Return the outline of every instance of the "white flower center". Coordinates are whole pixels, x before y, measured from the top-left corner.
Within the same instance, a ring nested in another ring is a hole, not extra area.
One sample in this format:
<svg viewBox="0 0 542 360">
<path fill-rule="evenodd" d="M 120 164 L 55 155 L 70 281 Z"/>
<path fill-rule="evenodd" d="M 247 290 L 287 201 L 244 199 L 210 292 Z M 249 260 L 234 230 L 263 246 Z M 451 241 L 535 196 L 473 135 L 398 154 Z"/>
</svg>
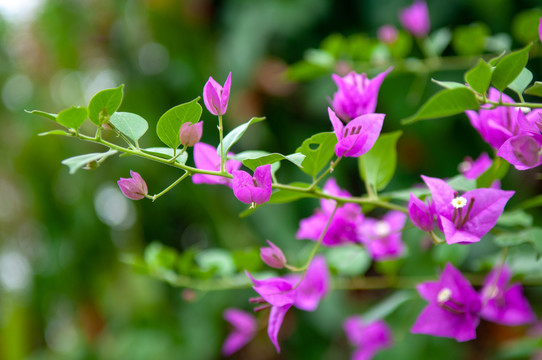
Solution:
<svg viewBox="0 0 542 360">
<path fill-rule="evenodd" d="M 391 230 L 390 226 L 387 222 L 383 221 L 378 221 L 375 226 L 374 230 L 376 235 L 379 237 L 385 237 L 389 235 Z"/>
<path fill-rule="evenodd" d="M 457 197 L 453 198 L 451 202 L 452 206 L 457 209 L 462 208 L 467 204 L 467 199 L 461 196 Z"/>
<path fill-rule="evenodd" d="M 451 298 L 452 292 L 449 288 L 443 288 L 438 294 L 437 299 L 439 303 L 443 303 L 447 301 Z"/>
</svg>

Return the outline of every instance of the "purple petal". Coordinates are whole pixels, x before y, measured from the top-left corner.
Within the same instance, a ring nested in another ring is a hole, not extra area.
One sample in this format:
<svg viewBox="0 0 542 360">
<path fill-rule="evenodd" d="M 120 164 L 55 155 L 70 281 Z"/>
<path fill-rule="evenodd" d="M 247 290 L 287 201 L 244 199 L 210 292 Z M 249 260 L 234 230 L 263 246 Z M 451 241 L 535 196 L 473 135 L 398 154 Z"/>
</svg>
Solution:
<svg viewBox="0 0 542 360">
<path fill-rule="evenodd" d="M 538 32 L 540 41 L 542 41 L 542 18 L 540 18 Z"/>
<path fill-rule="evenodd" d="M 233 193 L 237 199 L 244 203 L 251 204 L 253 201 L 253 192 L 254 188 L 253 179 L 251 175 L 246 172 L 241 170 L 237 170 L 232 173 L 233 177 L 232 181 Z"/>
<path fill-rule="evenodd" d="M 257 331 L 257 322 L 255 317 L 251 314 L 247 312 L 237 309 L 233 308 L 229 308 L 224 311 L 223 315 L 224 319 L 230 323 L 236 329 L 243 332 L 250 333 Z"/>
<path fill-rule="evenodd" d="M 292 285 L 287 280 L 280 278 L 271 278 L 263 280 L 258 280 L 252 277 L 248 271 L 245 271 L 246 275 L 250 278 L 254 285 L 253 288 L 261 297 L 271 305 L 280 307 L 293 304 L 295 300 L 295 291 L 292 291 Z"/>
<path fill-rule="evenodd" d="M 468 179 L 473 180 L 477 178 L 482 174 L 488 169 L 490 168 L 493 162 L 492 162 L 491 158 L 489 158 L 488 154 L 484 152 L 474 161 L 464 161 L 460 166 L 460 172 Z"/>
<path fill-rule="evenodd" d="M 503 158 L 516 167 L 517 170 L 526 170 L 537 166 L 542 163 L 542 156 L 539 155 L 540 148 L 540 144 L 537 142 L 535 137 L 531 135 L 519 135 L 510 138 L 506 141 L 503 144 L 498 150 L 497 155 Z"/>
<path fill-rule="evenodd" d="M 364 154 L 371 149 L 379 136 L 381 131 L 385 115 L 383 114 L 367 114 L 358 117 L 350 122 L 347 127 L 361 126 L 361 132 L 356 135 L 349 135 L 338 143 L 335 149 L 337 154 L 337 146 L 346 140 L 355 137 L 357 144 L 356 143 L 343 155 L 350 157 L 358 157 Z M 349 144 L 341 146 L 349 146 Z"/>
<path fill-rule="evenodd" d="M 328 268 L 324 256 L 316 256 L 312 261 L 308 268 L 304 278 L 297 288 L 296 291 L 296 296 L 294 306 L 305 311 L 314 311 L 318 306 L 320 299 L 326 295 L 329 291 L 329 279 L 330 277 Z"/>
<path fill-rule="evenodd" d="M 272 188 L 271 165 L 267 164 L 262 166 L 257 167 L 254 172 L 254 180 L 257 185 L 257 190 L 253 195 L 253 201 L 258 204 L 261 204 L 267 202 L 271 196 Z"/>
<path fill-rule="evenodd" d="M 428 187 L 431 193 L 433 203 L 435 207 L 436 213 L 448 215 L 450 212 L 451 202 L 454 197 L 454 191 L 446 182 L 442 180 L 437 178 L 433 178 L 421 175 L 422 178 Z"/>
<path fill-rule="evenodd" d="M 204 103 L 208 111 L 212 114 L 216 116 L 219 114 L 221 108 L 220 103 L 220 98 L 218 92 L 217 84 L 219 88 L 220 87 L 212 77 L 210 77 L 204 87 L 203 95 Z"/>
<path fill-rule="evenodd" d="M 328 112 L 333 128 L 333 129 L 338 140 L 339 142 L 343 137 L 343 130 L 344 126 L 340 120 L 339 120 L 334 111 L 329 108 L 328 107 Z"/>
<path fill-rule="evenodd" d="M 429 14 L 427 4 L 423 1 L 417 1 L 414 2 L 411 6 L 404 9 L 400 11 L 399 15 L 399 19 L 401 24 L 408 32 L 417 37 L 422 37 L 426 36 L 429 32 L 430 26 Z"/>
<path fill-rule="evenodd" d="M 536 321 L 536 317 L 529 303 L 523 294 L 521 283 L 510 286 L 502 295 L 495 298 L 490 298 L 480 313 L 480 316 L 487 320 L 501 324 L 510 326 L 523 325 Z"/>
<path fill-rule="evenodd" d="M 433 215 L 428 205 L 417 197 L 410 193 L 410 197 L 408 206 L 409 216 L 413 224 L 420 229 L 424 231 L 433 231 Z"/>
<path fill-rule="evenodd" d="M 283 321 L 285 315 L 288 309 L 290 308 L 291 304 L 283 306 L 273 306 L 270 311 L 268 323 L 268 335 L 271 341 L 275 347 L 278 353 L 280 353 L 280 347 L 278 343 L 278 334 Z"/>
<path fill-rule="evenodd" d="M 222 91 L 221 102 L 221 113 L 222 115 L 226 113 L 228 106 L 229 99 L 231 87 L 231 72 L 230 72 L 225 83 L 224 87 Z"/>
<path fill-rule="evenodd" d="M 476 338 L 476 334 L 475 330 L 480 320 L 475 316 L 468 313 L 457 314 L 446 310 L 435 304 L 429 304 L 420 314 L 411 330 L 412 333 L 426 334 L 435 336 L 455 338 L 459 342 L 467 341 Z"/>
</svg>

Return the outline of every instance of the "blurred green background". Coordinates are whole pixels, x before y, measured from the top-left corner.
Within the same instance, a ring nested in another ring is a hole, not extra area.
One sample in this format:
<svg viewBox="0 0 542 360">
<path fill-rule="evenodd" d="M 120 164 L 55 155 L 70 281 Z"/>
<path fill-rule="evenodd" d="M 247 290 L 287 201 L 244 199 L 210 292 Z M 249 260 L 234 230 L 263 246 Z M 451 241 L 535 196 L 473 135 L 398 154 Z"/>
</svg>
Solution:
<svg viewBox="0 0 542 360">
<path fill-rule="evenodd" d="M 144 176 L 152 194 L 160 191 L 180 176 L 176 170 L 134 158 L 111 158 L 96 170 L 68 175 L 68 169 L 59 163 L 66 158 L 103 149 L 71 139 L 36 134 L 56 128 L 55 124 L 23 112 L 34 109 L 55 113 L 73 105 L 85 106 L 96 91 L 125 83 L 125 98 L 120 110 L 141 114 L 153 130 L 160 115 L 173 106 L 200 96 L 210 74 L 221 84 L 232 71 L 232 93 L 225 126 L 228 130 L 254 116 L 266 115 L 267 120 L 251 128 L 233 150 L 259 149 L 291 154 L 311 134 L 331 130 L 325 107 L 336 89 L 329 74 L 305 83 L 286 82 L 283 74 L 288 65 L 301 60 L 306 49 L 316 48 L 329 33 L 348 35 L 366 33 L 374 38 L 378 27 L 389 22 L 398 26 L 397 11 L 411 3 L 405 0 L 382 1 L 284 0 L 91 0 L 0 0 L 0 264 L 0 359 L 220 359 L 220 346 L 229 330 L 221 312 L 231 305 L 249 310 L 247 299 L 255 294 L 251 291 L 197 292 L 175 288 L 136 271 L 121 261 L 122 254 L 142 254 L 146 245 L 155 240 L 179 250 L 212 248 L 241 249 L 262 246 L 267 238 L 284 248 L 289 258 L 295 259 L 308 242 L 294 240 L 299 220 L 311 214 L 318 202 L 308 199 L 289 205 L 269 205 L 244 220 L 237 216 L 244 208 L 225 187 L 183 183 L 158 201 L 130 201 L 122 196 L 115 182 L 133 170 Z M 277 356 L 263 329 L 250 345 L 232 358 L 245 359 L 349 359 L 350 350 L 341 328 L 342 319 L 375 303 L 390 291 L 332 292 L 315 314 L 290 311 L 281 330 L 283 353 Z M 454 176 L 462 159 L 489 150 L 463 116 L 416 124 L 405 129 L 399 144 L 399 170 L 389 188 L 398 189 L 419 181 L 419 174 L 442 177 Z M 521 337 L 526 330 L 482 324 L 477 342 L 458 345 L 452 340 L 408 335 L 408 330 L 423 305 L 422 301 L 405 305 L 391 317 L 398 345 L 380 358 L 425 358 L 456 359 L 491 353 L 495 342 Z M 513 16 L 540 4 L 536 1 L 517 0 L 439 1 L 428 1 L 432 29 L 484 22 L 493 34 L 511 32 Z M 387 114 L 384 132 L 400 129 L 399 120 L 414 113 L 421 101 L 439 88 L 431 83 L 414 74 L 392 72 L 381 88 L 378 110 Z M 405 233 L 413 259 L 404 264 L 409 274 L 433 275 L 434 264 L 419 246 L 420 232 Z M 337 170 L 340 185 L 357 195 L 364 191 L 354 161 Z M 533 184 L 517 201 L 541 192 L 533 170 L 521 173 L 512 170 L 504 185 Z M 204 110 L 205 132 L 203 141 L 217 144 L 215 119 Z M 284 164 L 278 175 L 281 181 L 304 179 L 290 164 Z M 463 70 L 428 74 L 442 80 L 462 81 Z M 152 130 L 142 141 L 145 147 L 162 146 Z M 529 67 L 540 80 L 540 61 L 536 58 Z M 540 288 L 529 290 L 532 301 L 542 299 Z M 524 45 L 512 37 L 512 49 Z M 457 255 L 444 254 L 444 260 Z"/>
</svg>

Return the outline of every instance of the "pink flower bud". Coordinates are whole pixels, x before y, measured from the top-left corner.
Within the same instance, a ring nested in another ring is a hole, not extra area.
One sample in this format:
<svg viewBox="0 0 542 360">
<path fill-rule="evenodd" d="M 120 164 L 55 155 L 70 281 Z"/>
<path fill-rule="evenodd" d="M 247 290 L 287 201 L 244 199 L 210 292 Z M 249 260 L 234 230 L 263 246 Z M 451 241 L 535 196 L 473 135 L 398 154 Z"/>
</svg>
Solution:
<svg viewBox="0 0 542 360">
<path fill-rule="evenodd" d="M 262 247 L 260 250 L 260 256 L 264 263 L 271 267 L 279 269 L 284 267 L 287 262 L 285 257 L 281 249 L 268 240 L 267 241 L 270 247 Z"/>
<path fill-rule="evenodd" d="M 429 33 L 430 25 L 429 15 L 427 5 L 424 0 L 416 0 L 411 6 L 404 9 L 400 11 L 399 15 L 399 19 L 404 29 L 416 37 L 425 37 Z"/>
<path fill-rule="evenodd" d="M 231 73 L 230 73 L 223 87 L 219 84 L 210 76 L 208 80 L 204 87 L 203 94 L 204 103 L 209 112 L 215 115 L 224 115 L 227 109 L 231 86 Z"/>
<path fill-rule="evenodd" d="M 411 193 L 409 202 L 408 207 L 409 216 L 414 225 L 420 229 L 428 232 L 433 230 L 433 213 L 432 209 L 419 199 Z"/>
<path fill-rule="evenodd" d="M 202 120 L 194 124 L 189 122 L 186 122 L 182 124 L 179 135 L 180 141 L 182 145 L 191 147 L 192 146 L 199 142 L 202 136 L 203 124 Z"/>
<path fill-rule="evenodd" d="M 393 26 L 391 25 L 384 25 L 379 28 L 377 34 L 378 39 L 382 42 L 387 44 L 391 44 L 395 42 L 396 41 L 398 37 L 398 33 L 397 29 Z"/>
<path fill-rule="evenodd" d="M 137 173 L 133 171 L 130 171 L 131 178 L 122 178 L 117 182 L 123 194 L 127 197 L 133 200 L 139 200 L 145 197 L 148 193 L 147 185 L 141 176 Z"/>
</svg>

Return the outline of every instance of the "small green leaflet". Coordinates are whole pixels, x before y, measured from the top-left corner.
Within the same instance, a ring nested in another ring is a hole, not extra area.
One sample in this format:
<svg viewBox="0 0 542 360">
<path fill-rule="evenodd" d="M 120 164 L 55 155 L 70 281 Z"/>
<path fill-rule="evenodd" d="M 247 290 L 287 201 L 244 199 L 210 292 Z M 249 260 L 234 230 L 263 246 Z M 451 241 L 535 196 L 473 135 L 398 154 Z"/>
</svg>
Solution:
<svg viewBox="0 0 542 360">
<path fill-rule="evenodd" d="M 491 84 L 500 91 L 503 91 L 507 86 L 513 82 L 527 64 L 529 55 L 529 51 L 532 45 L 531 43 L 522 49 L 508 54 L 501 59 L 496 65 L 492 75 Z"/>
<path fill-rule="evenodd" d="M 345 245 L 329 248 L 326 252 L 326 259 L 330 268 L 336 271 L 338 275 L 351 276 L 362 275 L 368 270 L 371 264 L 371 258 L 365 248 L 359 245 Z"/>
<path fill-rule="evenodd" d="M 56 119 L 58 123 L 68 128 L 71 128 L 77 130 L 83 123 L 87 118 L 88 112 L 87 108 L 83 107 L 72 107 L 67 109 L 63 110 L 57 115 Z"/>
<path fill-rule="evenodd" d="M 265 120 L 265 117 L 254 117 L 245 123 L 236 127 L 229 133 L 223 138 L 223 150 L 226 155 L 230 149 L 243 135 L 249 126 L 255 123 Z M 221 150 L 220 144 L 217 148 L 217 153 L 219 157 Z"/>
<path fill-rule="evenodd" d="M 173 149 L 176 149 L 181 143 L 179 138 L 179 134 L 182 124 L 186 122 L 195 123 L 199 121 L 202 113 L 202 107 L 198 102 L 200 98 L 198 97 L 191 101 L 174 107 L 165 112 L 158 121 L 156 129 L 156 133 L 162 142 Z"/>
<path fill-rule="evenodd" d="M 525 243 L 531 243 L 535 248 L 537 255 L 537 259 L 539 259 L 542 252 L 542 228 L 538 227 L 533 227 L 523 231 L 506 233 L 495 236 L 494 240 L 496 244 L 502 247 L 506 247 L 513 246 Z"/>
<path fill-rule="evenodd" d="M 504 226 L 517 226 L 528 227 L 533 224 L 533 217 L 529 214 L 520 209 L 510 211 L 504 211 L 497 221 L 497 225 Z"/>
<path fill-rule="evenodd" d="M 300 153 L 296 153 L 288 155 L 284 155 L 277 153 L 266 154 L 258 157 L 252 158 L 247 158 L 242 161 L 244 165 L 253 170 L 260 166 L 268 164 L 272 164 L 279 161 L 283 160 L 287 160 L 299 167 L 301 167 L 301 164 L 305 157 L 305 155 Z"/>
<path fill-rule="evenodd" d="M 50 130 L 52 131 L 43 132 L 38 134 L 38 136 L 59 135 L 64 136 L 69 136 L 71 135 L 63 130 Z"/>
<path fill-rule="evenodd" d="M 493 68 L 482 59 L 480 59 L 477 65 L 473 68 L 468 71 L 465 75 L 465 80 L 471 87 L 473 89 L 480 94 L 485 94 L 489 87 L 491 80 Z"/>
<path fill-rule="evenodd" d="M 296 153 L 301 153 L 305 155 L 305 158 L 302 163 L 302 170 L 309 175 L 315 178 L 320 171 L 324 166 L 329 164 L 330 160 L 334 154 L 334 148 L 337 143 L 336 135 L 332 132 L 325 132 L 316 134 L 309 138 L 303 141 L 302 145 L 296 149 Z"/>
<path fill-rule="evenodd" d="M 138 140 L 145 134 L 148 128 L 148 124 L 146 120 L 140 116 L 136 114 L 125 112 L 115 112 L 110 118 L 109 122 L 119 131 L 134 142 L 136 144 L 138 144 Z"/>
<path fill-rule="evenodd" d="M 394 311 L 401 305 L 408 300 L 412 299 L 413 295 L 412 291 L 401 290 L 394 293 L 382 301 L 378 302 L 378 304 L 374 306 L 363 314 L 362 318 L 364 322 L 369 323 L 384 318 L 390 314 Z"/>
<path fill-rule="evenodd" d="M 457 88 L 443 90 L 433 96 L 419 109 L 417 113 L 401 121 L 404 125 L 413 123 L 420 120 L 436 118 L 449 116 L 459 114 L 467 110 L 476 110 L 480 107 L 473 91 L 465 87 L 459 87 Z"/>
<path fill-rule="evenodd" d="M 536 82 L 530 87 L 523 92 L 526 94 L 541 97 L 542 97 L 542 82 L 538 81 L 534 81 Z"/>
<path fill-rule="evenodd" d="M 533 79 L 533 75 L 531 71 L 530 72 L 527 68 L 523 68 L 521 72 L 508 86 L 508 88 L 509 88 L 518 94 L 519 97 L 522 98 L 522 94 L 529 85 Z"/>
<path fill-rule="evenodd" d="M 88 108 L 89 117 L 92 122 L 99 126 L 105 123 L 109 118 L 120 106 L 122 102 L 124 85 L 120 85 L 119 87 L 111 89 L 106 89 L 96 93 L 90 101 Z"/>
<path fill-rule="evenodd" d="M 431 81 L 442 87 L 447 89 L 462 88 L 466 88 L 466 85 L 465 85 L 461 83 L 449 81 L 439 81 L 435 79 L 431 79 Z"/>
<path fill-rule="evenodd" d="M 170 148 L 162 147 L 152 147 L 150 148 L 143 149 L 141 150 L 145 152 L 165 159 L 171 159 L 174 155 L 174 150 Z M 177 163 L 184 165 L 188 159 L 188 155 L 186 151 L 184 153 L 179 156 L 176 160 Z"/>
<path fill-rule="evenodd" d="M 77 156 L 66 159 L 61 162 L 64 165 L 68 166 L 70 174 L 73 174 L 78 170 L 82 168 L 88 164 L 95 161 L 102 161 L 108 157 L 117 153 L 117 150 L 110 150 L 104 153 L 91 153 Z"/>
<path fill-rule="evenodd" d="M 49 113 L 38 110 L 30 110 L 32 111 L 25 110 L 27 113 L 40 116 L 56 122 L 57 116 L 58 116 L 57 114 Z"/>
<path fill-rule="evenodd" d="M 392 178 L 395 172 L 397 155 L 396 146 L 398 139 L 402 135 L 402 131 L 396 131 L 394 132 L 380 135 L 373 147 L 365 154 L 359 157 L 358 160 L 359 169 L 361 178 L 366 180 L 377 191 L 384 189 Z"/>
</svg>

